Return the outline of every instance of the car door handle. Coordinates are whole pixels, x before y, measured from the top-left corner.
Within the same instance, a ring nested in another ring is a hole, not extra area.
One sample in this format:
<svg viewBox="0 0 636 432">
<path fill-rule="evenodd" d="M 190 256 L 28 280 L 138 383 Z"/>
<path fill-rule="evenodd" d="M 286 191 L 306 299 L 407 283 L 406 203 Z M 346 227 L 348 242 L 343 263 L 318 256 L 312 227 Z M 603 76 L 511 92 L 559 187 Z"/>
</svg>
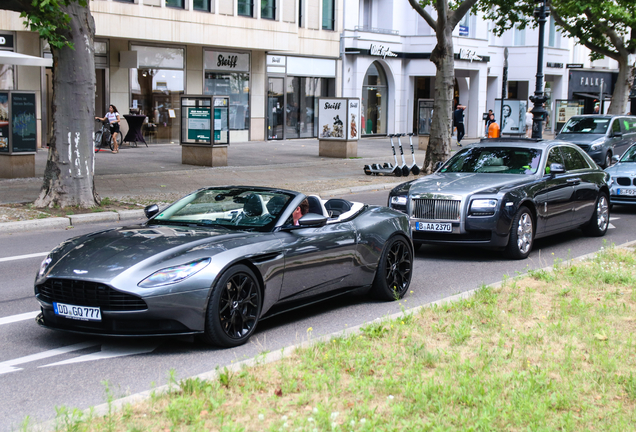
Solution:
<svg viewBox="0 0 636 432">
<path fill-rule="evenodd" d="M 579 178 L 576 178 L 572 179 L 567 179 L 566 182 L 571 185 L 576 185 L 580 184 L 581 180 Z"/>
</svg>

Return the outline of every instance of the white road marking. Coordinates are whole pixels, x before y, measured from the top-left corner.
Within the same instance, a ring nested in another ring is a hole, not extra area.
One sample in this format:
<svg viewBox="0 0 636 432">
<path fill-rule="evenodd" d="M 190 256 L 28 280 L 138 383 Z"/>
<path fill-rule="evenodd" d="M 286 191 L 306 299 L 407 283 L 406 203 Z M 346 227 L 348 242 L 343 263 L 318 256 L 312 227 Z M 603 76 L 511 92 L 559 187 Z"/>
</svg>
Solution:
<svg viewBox="0 0 636 432">
<path fill-rule="evenodd" d="M 608 228 L 609 229 L 614 229 L 616 228 L 613 224 L 609 223 Z"/>
<path fill-rule="evenodd" d="M 9 316 L 0 318 L 0 325 L 8 324 L 21 321 L 32 319 L 36 317 L 40 312 L 41 311 L 32 311 L 34 312 L 30 312 Z"/>
<path fill-rule="evenodd" d="M 36 253 L 32 254 L 22 255 L 10 257 L 0 258 L 0 262 L 4 262 L 17 260 L 33 258 L 45 256 L 49 254 L 49 252 L 42 252 L 40 253 Z"/>
<path fill-rule="evenodd" d="M 84 342 L 76 344 L 58 348 L 34 354 L 11 360 L 0 362 L 0 375 L 7 373 L 21 370 L 21 368 L 15 368 L 14 366 L 21 364 L 35 361 L 83 349 L 93 346 L 99 345 L 99 343 L 91 342 Z"/>
<path fill-rule="evenodd" d="M 83 362 L 114 358 L 117 357 L 134 355 L 148 353 L 154 351 L 159 345 L 159 343 L 137 343 L 134 345 L 130 346 L 118 344 L 110 344 L 106 343 L 102 344 L 101 351 L 69 359 L 62 361 L 41 366 L 39 367 L 46 367 L 64 365 Z"/>
</svg>

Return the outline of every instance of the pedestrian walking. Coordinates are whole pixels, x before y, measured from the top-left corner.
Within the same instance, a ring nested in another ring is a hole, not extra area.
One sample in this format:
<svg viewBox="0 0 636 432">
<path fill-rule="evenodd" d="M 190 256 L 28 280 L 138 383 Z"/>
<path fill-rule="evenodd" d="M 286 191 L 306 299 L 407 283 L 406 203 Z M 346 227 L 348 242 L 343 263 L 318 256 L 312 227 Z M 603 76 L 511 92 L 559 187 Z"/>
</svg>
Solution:
<svg viewBox="0 0 636 432">
<path fill-rule="evenodd" d="M 533 117 L 533 115 L 530 111 L 531 107 L 528 107 L 528 110 L 525 115 L 526 133 L 526 137 L 531 139 L 532 135 Z"/>
<path fill-rule="evenodd" d="M 466 106 L 460 105 L 458 104 L 453 114 L 453 120 L 454 124 L 457 129 L 457 143 L 461 148 L 461 141 L 465 134 L 464 123 L 464 111 L 466 108 Z"/>
</svg>

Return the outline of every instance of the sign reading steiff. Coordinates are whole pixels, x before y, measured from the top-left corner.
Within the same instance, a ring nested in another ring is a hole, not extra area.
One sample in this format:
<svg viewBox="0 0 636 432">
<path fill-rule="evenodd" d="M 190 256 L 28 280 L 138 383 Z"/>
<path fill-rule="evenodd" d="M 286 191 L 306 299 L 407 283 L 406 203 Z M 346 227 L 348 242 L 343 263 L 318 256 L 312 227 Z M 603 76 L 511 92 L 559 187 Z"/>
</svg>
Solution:
<svg viewBox="0 0 636 432">
<path fill-rule="evenodd" d="M 357 141 L 359 137 L 360 99 L 356 98 L 320 98 L 318 102 L 318 125 L 319 153 L 321 156 L 334 157 L 353 157 L 357 156 Z"/>
</svg>

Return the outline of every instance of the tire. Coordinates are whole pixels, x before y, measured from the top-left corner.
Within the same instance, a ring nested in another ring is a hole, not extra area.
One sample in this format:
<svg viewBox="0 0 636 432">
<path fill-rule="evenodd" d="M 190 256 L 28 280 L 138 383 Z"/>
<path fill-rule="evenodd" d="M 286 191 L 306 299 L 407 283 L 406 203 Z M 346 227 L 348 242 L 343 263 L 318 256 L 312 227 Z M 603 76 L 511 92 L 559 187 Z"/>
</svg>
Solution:
<svg viewBox="0 0 636 432">
<path fill-rule="evenodd" d="M 204 341 L 215 346 L 226 347 L 234 347 L 246 343 L 256 328 L 262 308 L 262 296 L 258 280 L 251 269 L 244 265 L 237 265 L 230 268 L 223 273 L 214 287 L 208 303 L 206 314 Z"/>
<path fill-rule="evenodd" d="M 604 236 L 607 231 L 609 225 L 610 209 L 609 200 L 605 192 L 601 192 L 598 197 L 596 202 L 595 209 L 590 221 L 582 229 L 587 236 L 596 237 Z"/>
<path fill-rule="evenodd" d="M 420 169 L 417 165 L 413 165 L 411 168 L 411 173 L 414 175 L 419 175 L 420 171 Z"/>
<path fill-rule="evenodd" d="M 605 164 L 601 167 L 604 169 L 609 167 L 610 165 L 611 167 L 611 158 L 612 156 L 611 152 L 608 151 L 605 156 L 604 163 Z"/>
<path fill-rule="evenodd" d="M 508 245 L 506 246 L 505 253 L 510 259 L 526 259 L 530 252 L 531 252 L 534 240 L 534 222 L 530 210 L 526 207 L 522 205 L 513 218 Z"/>
<path fill-rule="evenodd" d="M 102 143 L 102 132 L 100 131 L 98 132 L 96 132 L 94 139 L 94 149 L 95 153 L 98 153 L 100 150 Z"/>
<path fill-rule="evenodd" d="M 381 254 L 376 273 L 370 293 L 375 298 L 388 301 L 400 299 L 405 295 L 409 287 L 412 275 L 413 261 L 413 254 L 408 241 L 402 237 L 397 236 L 390 239 L 386 244 Z"/>
</svg>

